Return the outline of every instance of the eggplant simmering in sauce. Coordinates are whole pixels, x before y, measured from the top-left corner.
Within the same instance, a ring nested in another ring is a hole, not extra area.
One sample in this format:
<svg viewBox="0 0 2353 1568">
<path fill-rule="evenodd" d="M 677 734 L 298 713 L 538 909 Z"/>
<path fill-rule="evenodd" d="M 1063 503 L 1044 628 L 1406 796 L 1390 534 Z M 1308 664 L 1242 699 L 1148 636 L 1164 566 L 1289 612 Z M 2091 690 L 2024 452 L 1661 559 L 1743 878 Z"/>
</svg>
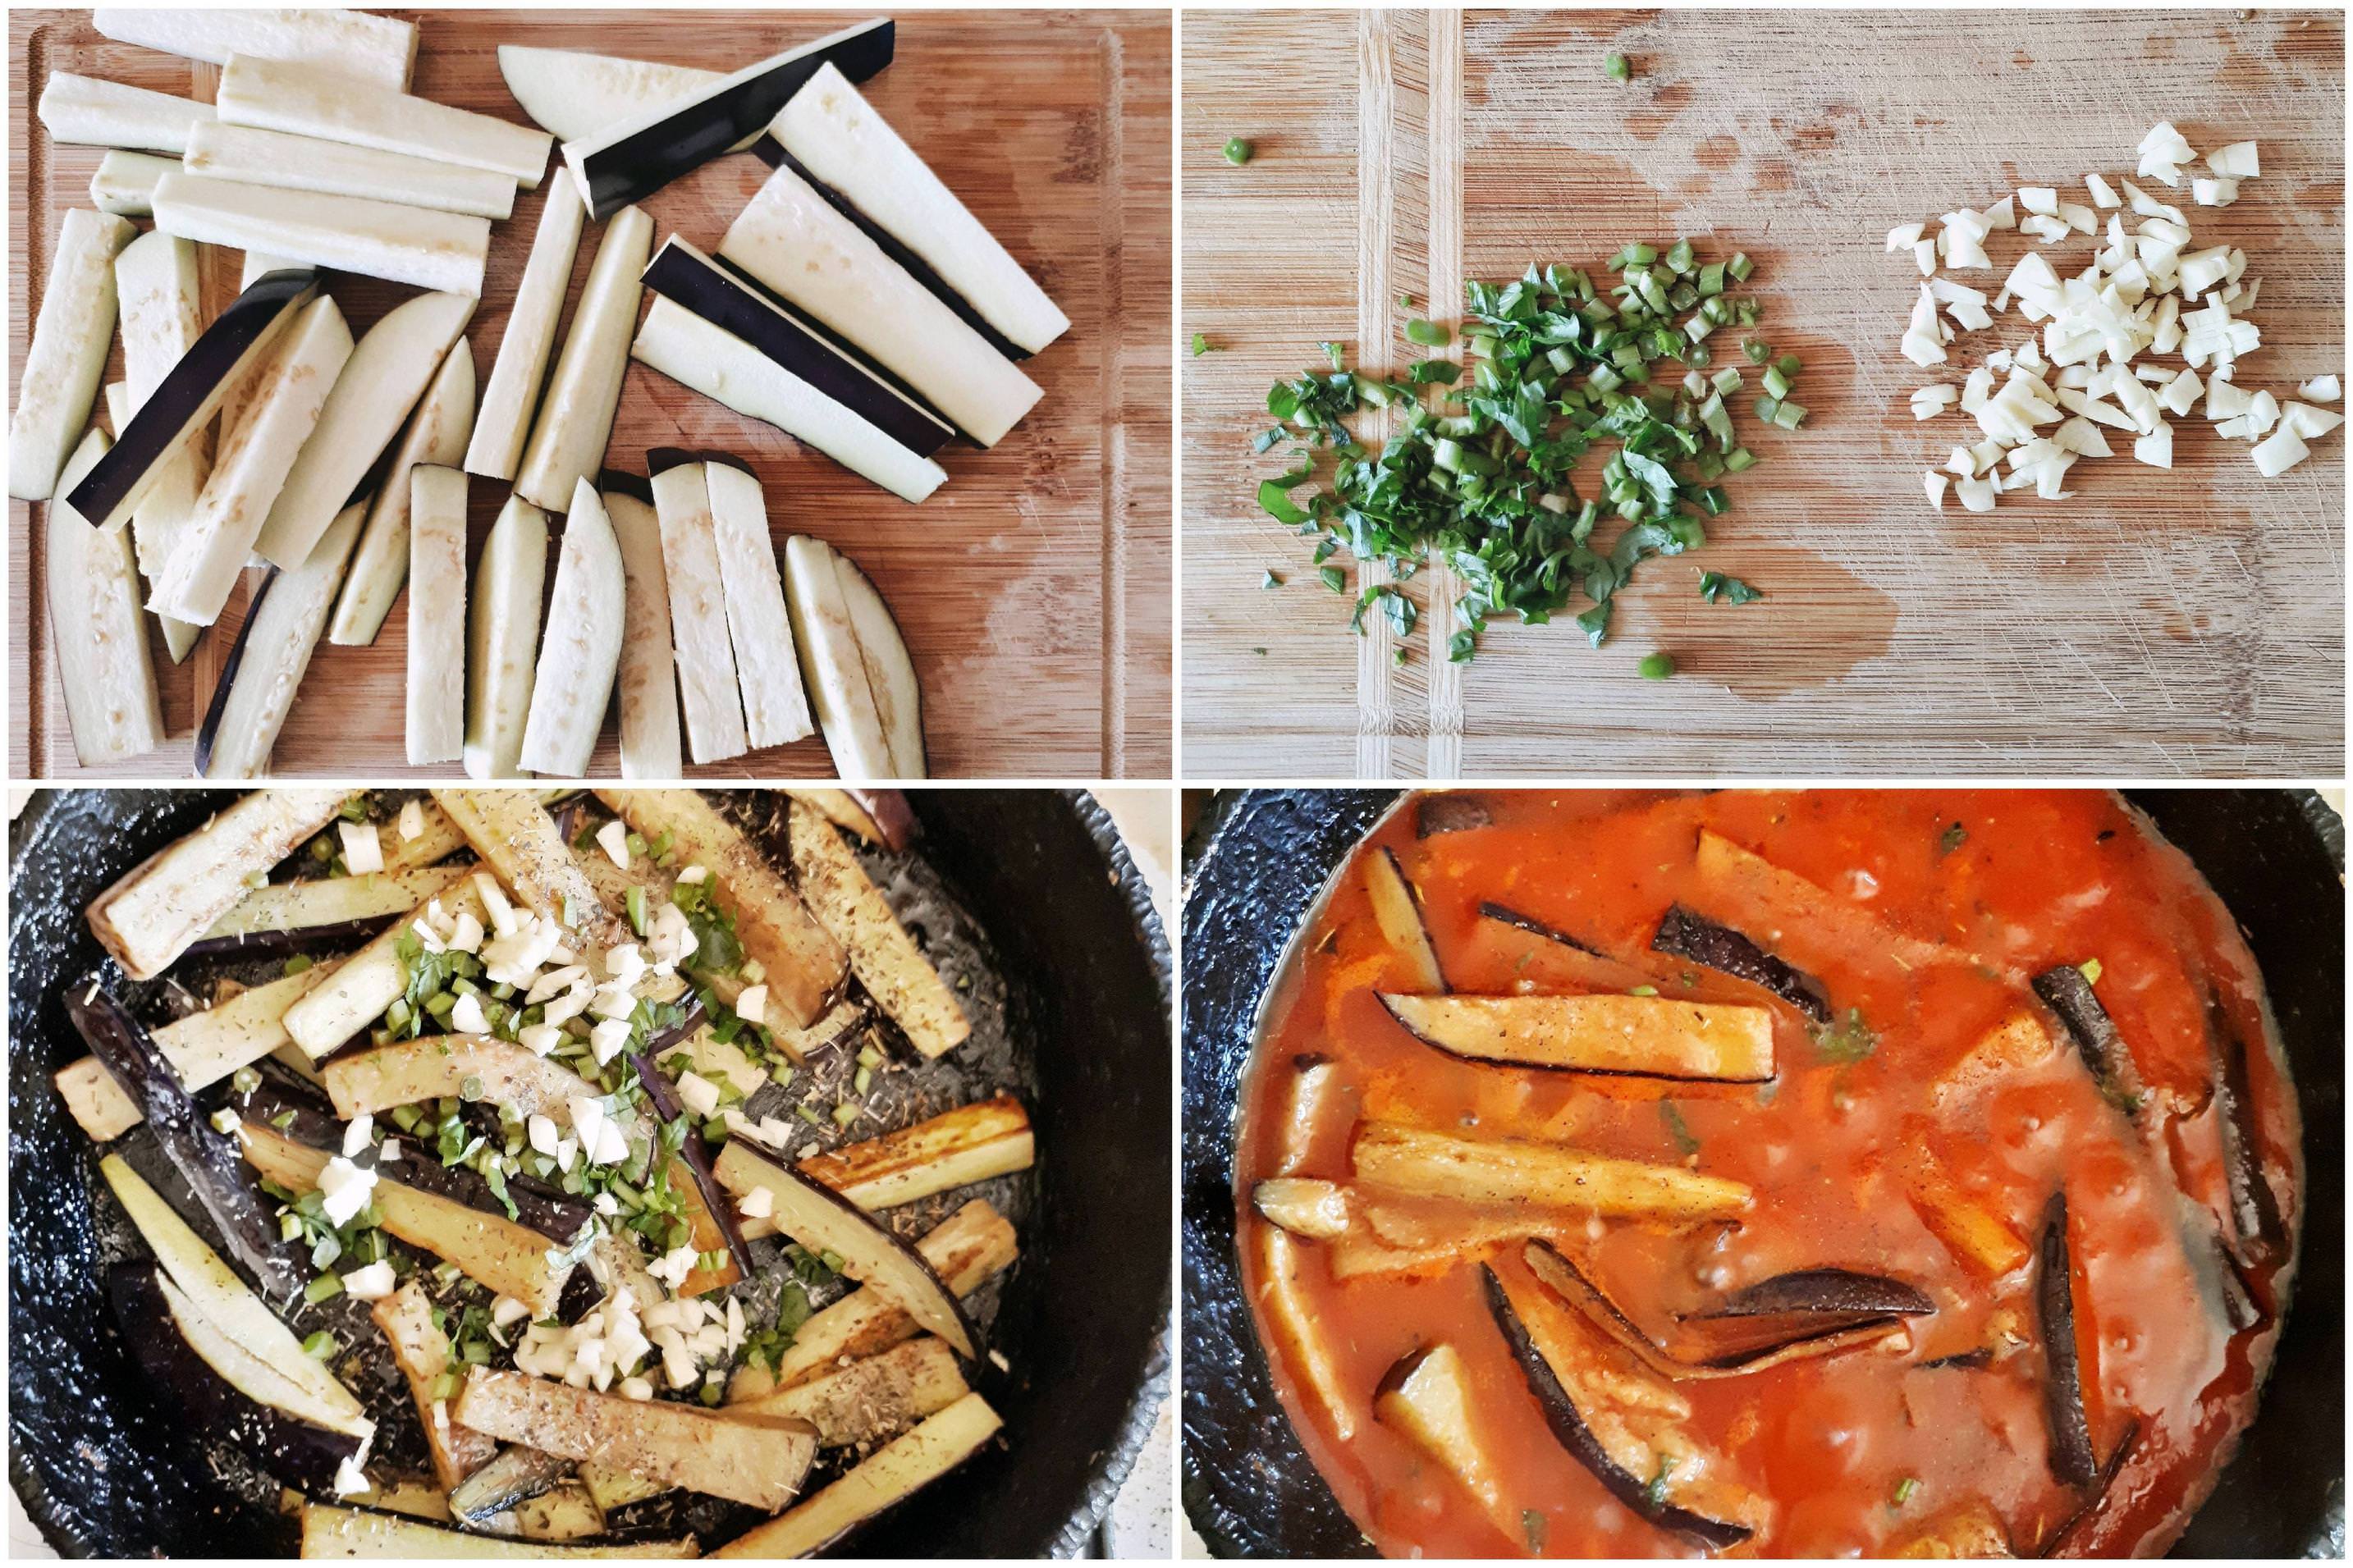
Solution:
<svg viewBox="0 0 2353 1568">
<path fill-rule="evenodd" d="M 1502 791 L 1409 801 L 1343 865 L 1271 995 L 1245 1094 L 1238 1165 L 1241 1259 L 1258 1327 L 1294 1428 L 1347 1511 L 1388 1555 L 2110 1555 L 2161 1552 L 2205 1497 L 2253 1411 L 2293 1269 L 2302 1206 L 2298 1119 L 2257 970 L 2229 914 L 2186 860 L 2117 798 L 2099 791 L 1660 795 Z"/>
</svg>

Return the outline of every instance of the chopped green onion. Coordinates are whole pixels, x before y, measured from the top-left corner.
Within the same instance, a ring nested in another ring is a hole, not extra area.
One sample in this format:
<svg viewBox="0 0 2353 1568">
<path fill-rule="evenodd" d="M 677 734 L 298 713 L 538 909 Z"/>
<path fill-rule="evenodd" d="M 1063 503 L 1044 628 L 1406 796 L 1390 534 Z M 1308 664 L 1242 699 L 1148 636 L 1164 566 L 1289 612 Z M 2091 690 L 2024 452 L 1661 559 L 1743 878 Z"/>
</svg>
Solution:
<svg viewBox="0 0 2353 1568">
<path fill-rule="evenodd" d="M 1642 679 L 1655 681 L 1667 679 L 1676 672 L 1676 664 L 1672 655 L 1660 650 L 1645 656 L 1638 664 L 1638 671 Z"/>
<path fill-rule="evenodd" d="M 1778 367 L 1775 365 L 1767 368 L 1761 379 L 1761 384 L 1767 396 L 1776 400 L 1786 398 L 1790 391 L 1789 384 Z"/>
<path fill-rule="evenodd" d="M 339 1347 L 338 1342 L 333 1334 L 324 1329 L 311 1333 L 301 1342 L 301 1350 L 305 1355 L 317 1359 L 324 1359 L 333 1354 Z"/>
<path fill-rule="evenodd" d="M 1620 52 L 1612 51 L 1605 58 L 1605 73 L 1608 79 L 1620 83 L 1630 81 L 1631 75 L 1631 67 L 1628 57 Z"/>
<path fill-rule="evenodd" d="M 1425 346 L 1443 346 L 1450 342 L 1451 334 L 1445 325 L 1424 319 L 1415 319 L 1408 321 L 1402 331 L 1409 341 Z"/>
<path fill-rule="evenodd" d="M 2084 961 L 2079 967 L 2086 984 L 2095 985 L 2103 973 L 2103 967 L 2100 960 L 2094 957 Z"/>
<path fill-rule="evenodd" d="M 304 1297 L 307 1303 L 316 1305 L 332 1299 L 343 1292 L 343 1287 L 340 1277 L 332 1273 L 322 1273 L 314 1277 L 305 1288 Z"/>
<path fill-rule="evenodd" d="M 1237 166 L 1247 163 L 1254 154 L 1254 146 L 1250 142 L 1236 135 L 1224 144 L 1223 155 L 1229 163 Z"/>
</svg>

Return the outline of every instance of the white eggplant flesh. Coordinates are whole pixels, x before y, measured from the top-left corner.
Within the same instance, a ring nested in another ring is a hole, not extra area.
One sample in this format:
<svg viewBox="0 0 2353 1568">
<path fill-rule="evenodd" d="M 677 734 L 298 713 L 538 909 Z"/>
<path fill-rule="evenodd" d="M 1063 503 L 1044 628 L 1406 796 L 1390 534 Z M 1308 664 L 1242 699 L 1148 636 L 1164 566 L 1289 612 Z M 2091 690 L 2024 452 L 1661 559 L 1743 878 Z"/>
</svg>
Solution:
<svg viewBox="0 0 2353 1568">
<path fill-rule="evenodd" d="M 548 531 L 544 512 L 518 496 L 510 497 L 485 542 L 470 595 L 466 722 L 462 752 L 466 774 L 474 779 L 521 778 L 520 750 L 529 711 L 546 567 Z"/>
<path fill-rule="evenodd" d="M 546 133 L 480 113 L 440 104 L 392 89 L 368 85 L 313 66 L 237 56 L 227 62 L 216 98 L 219 118 L 230 123 L 313 137 L 498 173 L 513 178 L 527 189 L 535 188 L 544 174 L 553 141 Z"/>
<path fill-rule="evenodd" d="M 382 486 L 372 501 L 360 542 L 329 626 L 328 641 L 340 646 L 362 646 L 373 643 L 409 574 L 411 475 L 420 465 L 453 466 L 459 461 L 474 416 L 476 384 L 470 342 L 461 336 L 445 356 L 425 397 L 412 416 L 385 468 Z M 451 703 L 462 712 L 462 686 Z M 462 657 L 462 619 L 456 647 Z M 462 539 L 459 582 L 462 585 Z"/>
<path fill-rule="evenodd" d="M 986 447 L 999 441 L 1043 395 L 1039 387 L 789 168 L 777 168 L 727 230 L 718 253 L 897 376 L 951 422 Z"/>
<path fill-rule="evenodd" d="M 239 290 L 249 288 L 258 279 L 277 271 L 308 269 L 310 265 L 264 251 L 248 248 L 241 253 Z"/>
<path fill-rule="evenodd" d="M 24 368 L 16 382 L 17 399 L 10 431 L 9 494 L 21 500 L 46 500 L 55 492 L 60 473 L 91 420 L 117 320 L 118 292 L 113 261 L 137 233 L 122 217 L 76 208 L 66 215 L 37 313 Z"/>
<path fill-rule="evenodd" d="M 402 482 L 410 494 L 405 508 L 408 580 L 406 703 L 406 759 L 415 766 L 457 760 L 463 754 L 468 687 L 467 553 L 468 475 L 443 463 L 414 466 Z"/>
<path fill-rule="evenodd" d="M 153 196 L 156 227 L 201 242 L 266 252 L 304 267 L 334 268 L 438 291 L 480 296 L 488 251 L 489 219 L 357 197 L 318 195 L 182 174 L 162 176 Z"/>
<path fill-rule="evenodd" d="M 1002 1420 L 980 1394 L 967 1394 L 884 1446 L 819 1490 L 772 1520 L 757 1524 L 734 1541 L 709 1554 L 712 1558 L 789 1558 L 812 1556 L 872 1517 L 900 1503 L 971 1458 L 1001 1430 Z"/>
<path fill-rule="evenodd" d="M 194 243 L 153 230 L 133 241 L 116 259 L 115 268 L 124 356 L 123 414 L 116 418 L 116 430 L 121 430 L 201 337 L 201 283 L 198 257 Z M 186 451 L 173 460 L 133 514 L 131 528 L 140 572 L 151 584 L 159 576 L 180 536 L 211 468 L 210 438 L 201 432 Z M 185 658 L 203 628 L 166 616 L 162 620 L 169 654 L 174 664 Z"/>
<path fill-rule="evenodd" d="M 744 341 L 706 321 L 669 298 L 655 299 L 630 350 L 635 359 L 733 409 L 786 432 L 906 500 L 920 503 L 947 479 L 946 470 L 932 458 L 917 455 Z"/>
<path fill-rule="evenodd" d="M 163 175 L 181 167 L 175 159 L 131 151 L 115 150 L 107 152 L 92 177 L 90 189 L 90 200 L 100 211 L 124 217 L 151 216 L 153 184 Z"/>
<path fill-rule="evenodd" d="M 865 573 L 846 554 L 837 555 L 837 569 L 846 606 L 854 631 L 895 778 L 918 779 L 927 776 L 920 687 L 905 640 L 884 598 Z"/>
<path fill-rule="evenodd" d="M 667 108 L 692 99 L 722 79 L 721 73 L 692 68 L 572 51 L 501 44 L 497 50 L 501 73 L 511 93 L 528 117 L 562 142 L 591 139 L 657 108 Z M 759 138 L 756 132 L 728 150 L 740 151 Z"/>
<path fill-rule="evenodd" d="M 622 778 L 666 780 L 681 777 L 679 709 L 667 585 L 659 521 L 652 505 L 621 490 L 608 489 L 601 495 L 623 560 L 625 594 L 624 632 L 617 668 L 620 770 Z"/>
<path fill-rule="evenodd" d="M 266 775 L 274 744 L 287 719 L 322 632 L 364 518 L 364 501 L 356 501 L 336 517 L 308 559 L 295 568 L 277 571 L 269 577 L 248 615 L 199 738 L 198 774 L 215 780 L 259 778 Z"/>
<path fill-rule="evenodd" d="M 196 125 L 183 161 L 186 172 L 215 178 L 322 194 L 354 196 L 492 219 L 512 216 L 517 182 L 501 174 L 290 133 L 213 121 Z"/>
<path fill-rule="evenodd" d="M 597 491 L 585 478 L 577 483 L 564 530 L 521 752 L 521 765 L 537 774 L 564 778 L 584 778 L 613 691 L 624 628 L 626 590 L 624 566 L 614 531 Z"/>
<path fill-rule="evenodd" d="M 221 446 L 214 468 L 150 601 L 150 609 L 199 625 L 216 621 L 253 548 L 255 538 L 353 347 L 349 329 L 332 298 L 322 296 L 307 304 L 256 389 L 245 417 Z"/>
<path fill-rule="evenodd" d="M 469 473 L 509 481 L 515 478 L 544 383 L 584 224 L 585 208 L 570 181 L 558 181 L 549 188 L 518 288 L 508 315 L 462 465 Z"/>
<path fill-rule="evenodd" d="M 794 535 L 786 543 L 787 602 L 807 689 L 839 777 L 849 783 L 893 777 L 893 763 L 841 582 L 839 557 L 830 545 L 812 536 Z"/>
<path fill-rule="evenodd" d="M 654 475 L 652 481 L 688 752 L 697 764 L 727 760 L 749 750 L 727 622 L 723 574 L 714 532 L 705 465 L 687 461 Z"/>
<path fill-rule="evenodd" d="M 1029 275 L 830 61 L 802 88 L 770 123 L 769 134 L 814 177 L 906 247 L 1006 340 L 1030 353 L 1042 350 L 1069 329 L 1070 321 Z"/>
<path fill-rule="evenodd" d="M 166 563 L 209 471 L 209 451 L 199 457 L 192 451 L 174 459 L 164 476 L 147 492 L 128 524 L 137 569 L 151 589 Z M 205 628 L 164 616 L 157 618 L 171 662 L 181 663 Z M 117 432 L 127 426 L 132 416 L 128 386 L 120 382 L 108 384 L 104 395 L 110 419 Z M 143 604 L 149 594 L 142 592 L 138 601 Z"/>
<path fill-rule="evenodd" d="M 63 72 L 50 73 L 38 106 L 38 116 L 52 142 L 97 146 L 181 155 L 186 150 L 194 124 L 216 118 L 215 107 L 169 94 Z"/>
<path fill-rule="evenodd" d="M 413 68 L 417 41 L 415 23 L 350 9 L 314 7 L 219 10 L 176 8 L 97 8 L 91 23 L 102 37 L 217 65 L 226 65 L 234 54 L 313 66 L 378 86 L 405 91 Z"/>
<path fill-rule="evenodd" d="M 429 293 L 407 300 L 383 315 L 357 343 L 323 407 L 319 421 L 274 502 L 255 545 L 263 559 L 282 568 L 300 566 L 421 401 L 440 365 L 474 311 L 479 300 L 468 294 Z"/>
<path fill-rule="evenodd" d="M 760 482 L 754 475 L 724 462 L 706 464 L 710 507 L 725 599 L 727 621 L 743 701 L 748 743 L 754 749 L 787 743 L 813 734 L 814 729 L 793 642 L 778 564 Z"/>
<path fill-rule="evenodd" d="M 578 482 L 597 474 L 608 441 L 628 360 L 628 344 L 642 292 L 639 278 L 651 254 L 652 223 L 639 208 L 628 207 L 616 213 L 607 224 L 540 410 L 515 484 L 516 492 L 538 507 L 559 510 L 569 505 Z"/>
<path fill-rule="evenodd" d="M 150 753 L 164 742 L 165 731 L 153 668 L 140 609 L 139 581 L 127 532 L 94 529 L 61 498 L 50 504 L 47 517 L 46 586 L 69 721 L 78 759 L 86 767 Z M 103 433 L 94 427 L 86 433 L 65 471 L 76 480 L 111 445 Z"/>
</svg>

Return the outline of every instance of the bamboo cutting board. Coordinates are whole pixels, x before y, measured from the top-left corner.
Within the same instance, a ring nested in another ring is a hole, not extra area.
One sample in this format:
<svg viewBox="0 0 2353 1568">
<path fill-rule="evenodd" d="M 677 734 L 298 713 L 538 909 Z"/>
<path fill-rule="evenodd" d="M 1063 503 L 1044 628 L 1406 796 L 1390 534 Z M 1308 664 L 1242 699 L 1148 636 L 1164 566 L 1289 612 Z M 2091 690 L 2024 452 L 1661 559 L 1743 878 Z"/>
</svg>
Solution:
<svg viewBox="0 0 2353 1568">
<path fill-rule="evenodd" d="M 921 679 L 934 774 L 1077 778 L 1167 775 L 1171 766 L 1169 574 L 1170 26 L 1167 12 L 920 13 L 898 19 L 896 61 L 860 89 L 1064 308 L 1072 330 L 1023 366 L 1045 391 L 1038 408 L 992 451 L 962 444 L 940 455 L 951 479 L 921 508 L 902 501 L 785 437 L 632 362 L 606 462 L 641 474 L 648 447 L 717 448 L 744 456 L 760 473 L 778 547 L 791 531 L 821 534 L 872 574 L 903 628 Z M 415 91 L 434 100 L 523 122 L 496 68 L 500 42 L 578 49 L 728 70 L 845 25 L 843 13 L 422 11 Z M 11 381 L 18 374 L 63 212 L 82 205 L 101 150 L 49 145 L 31 110 L 50 71 L 69 71 L 210 100 L 217 69 L 98 37 L 83 13 L 11 13 Z M 277 773 L 373 777 L 404 774 L 405 595 L 370 648 L 320 647 L 275 752 Z M 12 774 L 21 778 L 76 774 L 29 508 L 11 503 Z M 185 774 L 193 738 L 256 574 L 227 615 L 176 670 L 152 637 L 173 744 L 115 773 L 139 778 Z M 767 171 L 748 153 L 711 163 L 643 203 L 659 239 L 676 231 L 709 253 Z M 487 294 L 467 331 L 480 378 L 486 380 L 543 200 L 544 184 L 493 228 Z M 812 776 L 833 771 L 816 738 L 700 771 L 716 777 Z M 413 290 L 337 274 L 331 287 L 357 332 Z M 208 310 L 234 296 L 240 255 L 207 247 Z M 477 478 L 470 488 L 476 551 L 508 487 Z M 586 279 L 602 226 L 591 226 L 575 260 L 573 300 Z M 609 717 L 591 775 L 616 772 L 615 726 Z"/>
<path fill-rule="evenodd" d="M 2264 341 L 2239 384 L 2278 391 L 2344 366 L 2344 35 L 2342 12 L 1188 12 L 1183 24 L 1184 329 L 1217 349 L 1183 362 L 1185 773 L 1196 778 L 1547 774 L 2335 776 L 2344 764 L 2344 435 L 2334 432 L 2291 474 L 2268 482 L 2200 416 L 2179 424 L 2171 474 L 2118 457 L 2078 465 L 2068 503 L 2007 496 L 1993 515 L 1930 511 L 1920 477 L 1977 435 L 1963 415 L 1915 425 L 1905 395 L 2030 331 L 2015 313 L 1956 345 L 1956 364 L 1924 374 L 1896 350 L 1920 279 L 1908 255 L 1883 255 L 1885 229 L 2042 183 L 2084 200 L 2083 174 L 2131 176 L 2144 132 L 2170 118 L 2200 149 L 2256 138 L 2264 171 L 2227 210 L 2186 206 L 2198 241 L 2245 247 Z M 1451 579 L 1424 572 L 1411 591 L 1426 611 L 1401 668 L 1384 616 L 1347 637 L 1348 603 L 1318 584 L 1300 539 L 1257 510 L 1256 486 L 1288 460 L 1250 452 L 1269 384 L 1321 363 L 1318 341 L 1340 341 L 1370 369 L 1394 371 L 1426 353 L 1401 336 L 1409 315 L 1458 316 L 1463 279 L 1516 278 L 1533 259 L 1598 268 L 1626 242 L 1683 235 L 1716 258 L 1746 248 L 1766 314 L 1757 335 L 1802 356 L 1807 426 L 1789 435 L 1741 421 L 1760 466 L 1738 477 L 1704 552 L 1644 564 L 1598 653 L 1565 616 L 1545 628 L 1493 621 L 1475 663 L 1446 664 Z M 1700 567 L 1745 576 L 1767 596 L 1738 608 L 1697 598 Z M 1991 293 L 2028 242 L 2006 232 L 1989 244 L 1999 271 L 1957 275 Z M 1641 681 L 1634 667 L 1653 647 L 1672 650 L 1683 672 L 1666 683 Z M 2081 270 L 2088 245 L 2052 247 L 2060 271 Z M 1611 49 L 1635 62 L 1630 85 L 1605 77 Z M 1240 168 L 1219 155 L 1232 135 L 1258 149 Z"/>
</svg>

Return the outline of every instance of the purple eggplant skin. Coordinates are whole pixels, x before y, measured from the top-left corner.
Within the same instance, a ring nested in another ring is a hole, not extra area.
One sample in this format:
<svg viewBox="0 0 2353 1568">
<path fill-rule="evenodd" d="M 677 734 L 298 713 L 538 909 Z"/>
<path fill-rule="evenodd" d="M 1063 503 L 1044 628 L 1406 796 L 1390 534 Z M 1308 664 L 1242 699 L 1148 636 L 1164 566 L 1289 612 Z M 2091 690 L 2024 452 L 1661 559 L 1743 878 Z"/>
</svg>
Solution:
<svg viewBox="0 0 2353 1568">
<path fill-rule="evenodd" d="M 904 793 L 894 789 L 846 789 L 846 793 L 866 812 L 880 834 L 885 847 L 894 852 L 903 853 L 911 847 L 919 831 L 919 825 Z"/>
<path fill-rule="evenodd" d="M 707 1018 L 699 997 L 691 1005 L 679 1023 L 649 1037 L 642 1054 L 659 1061 L 659 1054 L 689 1037 L 703 1026 Z"/>
<path fill-rule="evenodd" d="M 895 24 L 886 19 L 822 50 L 805 51 L 720 95 L 699 97 L 662 119 L 583 157 L 579 170 L 591 216 L 598 222 L 718 156 L 738 142 L 764 129 L 823 64 L 830 62 L 853 83 L 865 81 L 892 62 L 895 40 Z"/>
<path fill-rule="evenodd" d="M 111 1075 L 138 1101 L 160 1147 L 185 1180 L 231 1253 L 255 1282 L 263 1299 L 280 1308 L 301 1298 L 310 1277 L 306 1254 L 281 1239 L 276 1216 L 247 1179 L 245 1166 L 233 1141 L 212 1128 L 192 1097 L 181 1084 L 148 1030 L 93 976 L 67 989 L 66 1006 L 71 1023 Z"/>
<path fill-rule="evenodd" d="M 2038 1543 L 2030 1556 L 2042 1559 L 2057 1556 L 2073 1532 L 2101 1507 L 2122 1467 L 2135 1448 L 2142 1428 L 2137 1416 L 2130 1421 L 2106 1462 L 2101 1467 L 2091 1492 L 2075 1510 Z"/>
<path fill-rule="evenodd" d="M 116 1264 L 110 1271 L 109 1285 L 117 1321 L 136 1358 L 154 1385 L 177 1398 L 176 1424 L 206 1436 L 231 1442 L 271 1475 L 297 1486 L 315 1489 L 331 1487 L 341 1462 L 359 1450 L 360 1439 L 316 1426 L 251 1395 L 212 1369 L 181 1336 L 159 1281 L 157 1265 L 142 1262 Z"/>
<path fill-rule="evenodd" d="M 1707 1518 L 1653 1496 L 1650 1484 L 1617 1465 L 1588 1428 L 1561 1383 L 1533 1342 L 1492 1266 L 1482 1266 L 1489 1308 L 1556 1439 L 1629 1509 L 1653 1524 L 1686 1537 L 1712 1550 L 1726 1550 L 1746 1541 L 1754 1533 L 1748 1527 Z"/>
<path fill-rule="evenodd" d="M 1532 917 L 1490 900 L 1482 900 L 1478 913 L 1482 917 L 1531 933 L 1567 948 L 1595 956 L 1604 956 L 1599 948 Z"/>
<path fill-rule="evenodd" d="M 2246 1264 L 2265 1264 L 2278 1256 L 2284 1228 L 2274 1193 L 2264 1176 L 2247 1064 L 2247 1047 L 2232 1025 L 2219 997 L 2210 993 L 2208 1003 L 2209 1035 L 2218 1065 L 2215 1087 L 2221 1146 L 2237 1257 Z"/>
<path fill-rule="evenodd" d="M 1746 934 L 1697 914 L 1678 904 L 1671 907 L 1662 920 L 1651 945 L 1654 951 L 1687 959 L 1704 966 L 1757 984 L 1783 998 L 1819 1025 L 1829 1025 L 1833 1016 L 1827 994 L 1819 981 L 1770 954 Z"/>
<path fill-rule="evenodd" d="M 1477 795 L 1451 791 L 1422 795 L 1415 805 L 1415 837 L 1420 840 L 1445 834 L 1482 828 L 1492 825 L 1492 814 L 1484 800 Z"/>
<path fill-rule="evenodd" d="M 2080 1487 L 2092 1482 L 2098 1469 L 2090 1435 L 2076 1342 L 2065 1194 L 2055 1194 L 2047 1208 L 2040 1241 L 2036 1300 L 2047 1364 L 2043 1393 L 2050 1439 L 2049 1463 L 2053 1473 L 2064 1484 Z"/>
<path fill-rule="evenodd" d="M 2139 1078 L 2128 1047 L 2081 969 L 2073 964 L 2062 964 L 2034 975 L 2031 984 L 2036 994 L 2061 1021 L 2084 1063 L 2105 1095 L 2130 1113 L 2139 1104 Z"/>
<path fill-rule="evenodd" d="M 1814 1313 L 1871 1317 L 1927 1315 L 1936 1311 L 1935 1303 L 1916 1288 L 1900 1280 L 1840 1268 L 1817 1268 L 1778 1275 L 1746 1288 L 1699 1317 L 1720 1319 Z"/>
<path fill-rule="evenodd" d="M 703 1205 L 720 1228 L 737 1270 L 746 1279 L 757 1273 L 747 1243 L 740 1230 L 730 1198 L 716 1180 L 709 1147 L 691 1117 L 678 1153 L 691 1174 Z M 653 1049 L 629 1052 L 629 1059 L 642 1083 L 655 1114 L 667 1125 L 688 1114 L 671 1082 L 655 1064 Z"/>
<path fill-rule="evenodd" d="M 201 938 L 188 947 L 183 957 L 195 959 L 283 956 L 300 952 L 315 952 L 357 948 L 405 916 L 396 914 L 289 930 L 260 931 L 219 937 Z"/>
<path fill-rule="evenodd" d="M 1981 1370 L 1990 1365 L 1994 1357 L 1990 1347 L 1979 1346 L 1968 1351 L 1937 1358 L 1918 1363 L 1921 1370 Z"/>
<path fill-rule="evenodd" d="M 654 504 L 649 478 L 607 468 L 601 470 L 596 482 L 598 490 L 627 494 L 649 506 Z"/>
<path fill-rule="evenodd" d="M 271 566 L 254 593 L 237 637 L 219 673 L 207 710 L 195 740 L 193 759 L 195 777 L 209 778 L 213 754 L 249 639 L 259 619 L 259 613 L 267 596 L 280 576 L 280 569 Z"/>
</svg>

